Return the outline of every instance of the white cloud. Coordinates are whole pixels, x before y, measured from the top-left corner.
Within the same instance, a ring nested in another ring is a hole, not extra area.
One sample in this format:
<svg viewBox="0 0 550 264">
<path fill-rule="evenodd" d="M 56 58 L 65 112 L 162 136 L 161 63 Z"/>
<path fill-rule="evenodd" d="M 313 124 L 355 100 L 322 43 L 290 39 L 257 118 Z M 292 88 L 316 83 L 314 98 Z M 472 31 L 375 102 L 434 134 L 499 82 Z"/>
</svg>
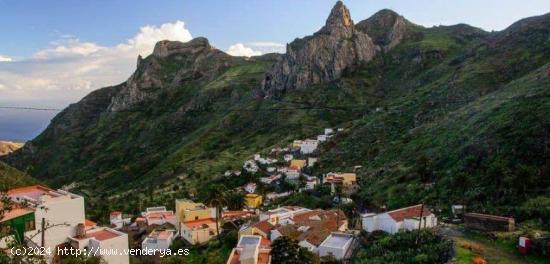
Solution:
<svg viewBox="0 0 550 264">
<path fill-rule="evenodd" d="M 0 61 L 13 61 L 9 63 L 0 63 L 0 80 L 2 80 L 2 88 L 0 88 L 0 97 L 6 100 L 31 99 L 51 100 L 76 101 L 94 89 L 120 83 L 130 76 L 135 69 L 136 59 L 139 54 L 146 56 L 151 53 L 156 42 L 163 40 L 175 40 L 185 42 L 192 39 L 191 33 L 185 28 L 184 21 L 175 21 L 177 22 L 163 24 L 159 26 L 149 25 L 140 28 L 136 35 L 123 43 L 112 46 L 103 46 L 96 43 L 83 41 L 71 35 L 62 35 L 48 47 L 35 52 L 32 58 L 14 61 L 7 57 L 0 56 Z"/>
<path fill-rule="evenodd" d="M 0 55 L 0 62 L 11 62 L 13 61 L 12 58 L 5 56 Z"/>
<path fill-rule="evenodd" d="M 237 43 L 233 45 L 232 45 L 228 48 L 227 53 L 233 56 L 243 56 L 248 57 L 261 55 L 262 53 L 263 52 L 253 50 L 252 48 L 248 47 L 241 43 Z"/>
</svg>

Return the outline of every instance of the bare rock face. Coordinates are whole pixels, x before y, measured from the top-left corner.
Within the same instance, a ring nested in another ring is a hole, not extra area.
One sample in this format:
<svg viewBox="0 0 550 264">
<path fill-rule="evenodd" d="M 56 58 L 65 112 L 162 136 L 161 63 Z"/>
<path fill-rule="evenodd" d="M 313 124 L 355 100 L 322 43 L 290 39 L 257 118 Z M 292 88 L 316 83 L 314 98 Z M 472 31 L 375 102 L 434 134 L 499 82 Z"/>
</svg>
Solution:
<svg viewBox="0 0 550 264">
<path fill-rule="evenodd" d="M 385 9 L 378 12 L 369 18 L 358 23 L 356 27 L 358 30 L 367 34 L 371 37 L 376 45 L 380 46 L 383 50 L 388 51 L 400 43 L 403 39 L 407 31 L 409 22 L 403 17 L 393 11 Z"/>
<path fill-rule="evenodd" d="M 231 58 L 232 57 L 212 47 L 207 39 L 202 37 L 199 37 L 185 43 L 165 40 L 156 43 L 152 55 L 144 59 L 140 56 L 138 57 L 136 70 L 124 84 L 119 94 L 114 97 L 108 109 L 110 111 L 116 111 L 123 110 L 150 99 L 154 99 L 156 92 L 160 89 L 165 89 L 180 85 L 185 82 L 213 76 L 229 65 Z"/>
<path fill-rule="evenodd" d="M 369 36 L 355 28 L 348 10 L 340 0 L 333 8 L 326 22 L 325 26 L 313 35 L 301 39 L 297 39 L 287 45 L 287 51 L 266 75 L 263 84 L 263 89 L 269 94 L 290 89 L 301 89 L 315 84 L 332 81 L 340 78 L 345 70 L 352 69 L 361 63 L 371 60 L 377 52 L 377 48 Z"/>
</svg>

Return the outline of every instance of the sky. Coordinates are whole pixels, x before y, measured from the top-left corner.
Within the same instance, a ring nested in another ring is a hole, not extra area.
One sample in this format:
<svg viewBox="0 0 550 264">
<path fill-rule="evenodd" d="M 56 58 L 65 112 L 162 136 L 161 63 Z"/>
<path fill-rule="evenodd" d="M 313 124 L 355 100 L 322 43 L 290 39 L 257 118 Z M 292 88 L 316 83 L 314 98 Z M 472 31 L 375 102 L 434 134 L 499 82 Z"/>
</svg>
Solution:
<svg viewBox="0 0 550 264">
<path fill-rule="evenodd" d="M 156 42 L 164 39 L 186 41 L 199 36 L 207 37 L 214 46 L 235 56 L 252 56 L 270 52 L 284 52 L 286 44 L 296 38 L 311 34 L 322 27 L 335 1 L 331 0 L 200 0 L 158 0 L 154 1 L 134 0 L 106 0 L 84 1 L 60 0 L 49 1 L 37 0 L 0 0 L 0 55 L 0 106 L 23 106 L 61 108 L 77 101 L 95 89 L 124 82 L 135 69 L 137 54 L 145 56 L 150 54 Z M 523 1 L 501 0 L 427 1 L 344 0 L 355 22 L 365 19 L 380 9 L 389 8 L 401 14 L 414 23 L 426 26 L 466 23 L 489 31 L 503 29 L 521 18 L 543 14 L 550 11 L 550 0 L 527 0 Z M 6 138 L 6 120 L 19 120 L 17 112 L 0 109 L 0 138 Z M 27 118 L 33 114 L 24 112 L 23 116 L 36 124 L 36 119 L 44 120 L 29 134 L 38 133 L 55 113 L 35 114 L 42 118 Z M 11 132 L 11 137 L 20 133 L 16 130 Z"/>
</svg>

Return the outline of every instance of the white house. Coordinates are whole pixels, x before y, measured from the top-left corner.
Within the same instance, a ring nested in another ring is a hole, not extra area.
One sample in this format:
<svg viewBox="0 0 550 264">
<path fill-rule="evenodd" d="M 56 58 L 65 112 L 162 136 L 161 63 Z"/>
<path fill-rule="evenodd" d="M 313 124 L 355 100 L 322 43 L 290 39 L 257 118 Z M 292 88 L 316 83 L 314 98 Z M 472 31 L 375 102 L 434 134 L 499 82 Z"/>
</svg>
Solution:
<svg viewBox="0 0 550 264">
<path fill-rule="evenodd" d="M 265 212 L 260 213 L 259 220 L 262 221 L 267 220 L 272 225 L 283 224 L 281 225 L 288 224 L 290 220 L 294 215 L 310 211 L 312 210 L 306 208 L 295 206 L 284 206 L 275 209 L 269 210 Z"/>
<path fill-rule="evenodd" d="M 35 210 L 35 230 L 25 232 L 25 237 L 30 238 L 37 245 L 52 249 L 66 241 L 68 237 L 73 237 L 76 233 L 76 229 L 79 224 L 85 225 L 85 216 L 84 197 L 64 191 L 59 189 L 55 191 L 47 187 L 39 185 L 30 186 L 12 189 L 7 191 L 7 195 L 14 203 L 27 203 L 31 209 Z M 42 219 L 44 219 L 46 228 L 44 238 L 44 245 L 41 244 L 41 229 Z"/>
<path fill-rule="evenodd" d="M 327 141 L 327 135 L 319 135 L 318 134 L 317 139 L 319 142 L 323 142 Z"/>
<path fill-rule="evenodd" d="M 244 190 L 248 193 L 254 193 L 256 191 L 257 185 L 256 183 L 249 183 L 244 186 Z"/>
<path fill-rule="evenodd" d="M 284 197 L 290 196 L 293 192 L 291 191 L 286 191 L 288 192 L 278 193 L 274 192 L 268 193 L 266 195 L 266 199 L 268 200 L 272 200 Z"/>
<path fill-rule="evenodd" d="M 275 174 L 268 177 L 261 177 L 259 181 L 265 184 L 271 184 L 273 182 L 282 178 L 282 175 L 280 174 Z"/>
<path fill-rule="evenodd" d="M 254 160 L 248 160 L 244 162 L 243 168 L 247 171 L 253 173 L 257 172 L 259 168 L 257 164 Z"/>
<path fill-rule="evenodd" d="M 351 234 L 342 233 L 334 232 L 324 240 L 318 248 L 319 256 L 322 257 L 330 255 L 333 255 L 337 260 L 341 260 L 349 257 L 351 252 L 352 247 L 354 238 Z"/>
<path fill-rule="evenodd" d="M 173 230 L 154 230 L 143 240 L 142 245 L 142 249 L 156 249 L 165 250 L 169 248 L 172 243 L 174 239 L 174 235 L 175 231 Z"/>
<path fill-rule="evenodd" d="M 271 264 L 270 247 L 270 243 L 268 240 L 257 235 L 242 235 L 239 240 L 235 248 L 232 250 L 226 263 L 229 264 Z"/>
<path fill-rule="evenodd" d="M 87 248 L 89 252 L 95 256 L 101 256 L 106 263 L 111 264 L 125 264 L 129 263 L 129 254 L 124 254 L 124 250 L 128 250 L 128 234 L 113 229 L 102 227 L 96 228 L 89 230 L 85 230 L 84 225 L 82 225 L 76 235 L 72 237 L 68 237 L 68 240 L 72 247 L 81 250 Z M 118 252 L 118 254 L 114 254 L 114 252 Z M 104 254 L 100 253 L 104 252 Z"/>
<path fill-rule="evenodd" d="M 324 130 L 324 134 L 327 135 L 333 134 L 334 132 L 335 131 L 331 128 L 325 128 Z"/>
<path fill-rule="evenodd" d="M 125 224 L 126 225 L 130 224 L 131 220 L 130 218 L 122 218 L 122 212 L 118 211 L 114 211 L 110 213 L 110 225 L 116 229 L 122 228 Z"/>
<path fill-rule="evenodd" d="M 310 154 L 314 152 L 317 149 L 319 142 L 318 140 L 309 139 L 305 139 L 307 140 L 304 140 L 300 148 L 300 152 L 304 154 Z"/>
<path fill-rule="evenodd" d="M 437 217 L 424 206 L 421 216 L 422 204 L 416 205 L 391 211 L 379 214 L 369 213 L 361 215 L 362 219 L 363 229 L 369 232 L 380 230 L 393 234 L 402 230 L 413 230 L 418 229 L 420 216 L 422 219 L 421 228 L 428 228 L 437 226 Z"/>
<path fill-rule="evenodd" d="M 173 211 L 169 210 L 167 210 L 165 206 L 161 206 L 157 207 L 152 207 L 146 208 L 146 212 L 142 212 L 142 216 L 146 219 L 147 223 L 147 225 L 151 225 L 155 224 L 158 225 L 162 225 L 166 223 L 170 223 L 171 224 L 175 227 L 177 226 L 177 221 L 176 216 Z"/>
<path fill-rule="evenodd" d="M 313 157 L 309 157 L 307 163 L 309 164 L 306 166 L 311 167 L 313 167 L 316 162 L 317 164 L 318 158 Z"/>
<path fill-rule="evenodd" d="M 285 154 L 284 157 L 283 157 L 286 162 L 289 162 L 295 157 L 291 154 Z"/>
<path fill-rule="evenodd" d="M 286 173 L 285 171 L 286 179 L 289 180 L 295 180 L 299 179 L 300 174 L 299 170 L 295 169 L 287 169 Z"/>
</svg>

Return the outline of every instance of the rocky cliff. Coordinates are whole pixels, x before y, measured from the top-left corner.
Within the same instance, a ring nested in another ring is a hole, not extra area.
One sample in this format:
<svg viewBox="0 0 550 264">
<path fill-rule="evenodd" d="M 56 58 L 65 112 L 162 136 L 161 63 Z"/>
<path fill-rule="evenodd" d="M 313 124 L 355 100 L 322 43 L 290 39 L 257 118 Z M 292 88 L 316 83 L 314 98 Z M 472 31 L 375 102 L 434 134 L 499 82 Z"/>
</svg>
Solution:
<svg viewBox="0 0 550 264">
<path fill-rule="evenodd" d="M 19 143 L 8 141 L 0 141 L 0 156 L 9 154 L 10 153 L 20 148 L 24 145 L 23 143 Z"/>
<path fill-rule="evenodd" d="M 119 94 L 113 98 L 109 111 L 117 111 L 124 110 L 143 102 L 150 100 L 154 100 L 159 89 L 166 89 L 170 87 L 176 87 L 185 82 L 205 79 L 209 79 L 218 74 L 229 66 L 233 58 L 229 55 L 211 46 L 208 40 L 202 36 L 185 43 L 165 40 L 157 43 L 154 48 L 153 54 L 146 59 L 138 58 L 136 70 L 124 84 Z M 173 68 L 178 68 L 174 75 Z"/>
<path fill-rule="evenodd" d="M 366 34 L 356 29 L 348 10 L 340 0 L 333 8 L 324 27 L 311 36 L 295 40 L 287 46 L 286 54 L 278 61 L 266 75 L 262 88 L 270 94 L 289 89 L 299 89 L 325 82 L 329 82 L 340 78 L 345 70 L 354 68 L 358 65 L 370 61 L 375 55 L 378 49 L 370 37 Z"/>
<path fill-rule="evenodd" d="M 408 30 L 413 24 L 392 10 L 385 9 L 378 12 L 369 18 L 360 22 L 356 25 L 356 29 L 369 35 L 373 40 L 376 45 L 381 47 L 384 51 L 388 51 L 400 43 L 405 36 Z"/>
</svg>

